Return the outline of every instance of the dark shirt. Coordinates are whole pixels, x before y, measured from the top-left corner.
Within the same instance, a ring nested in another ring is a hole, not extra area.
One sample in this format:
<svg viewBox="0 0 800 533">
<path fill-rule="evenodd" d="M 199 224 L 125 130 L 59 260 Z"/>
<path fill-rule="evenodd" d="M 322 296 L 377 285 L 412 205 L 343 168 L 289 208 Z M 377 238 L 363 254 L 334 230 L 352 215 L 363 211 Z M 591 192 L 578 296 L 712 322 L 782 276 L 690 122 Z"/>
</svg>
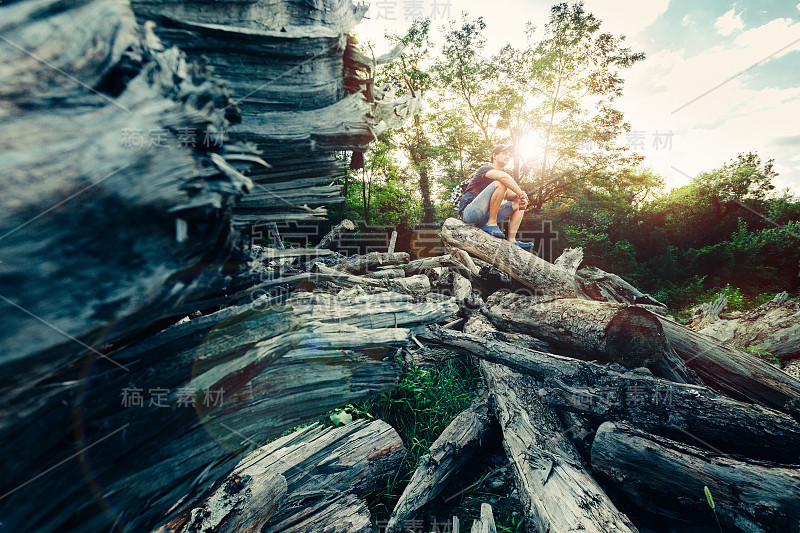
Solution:
<svg viewBox="0 0 800 533">
<path fill-rule="evenodd" d="M 458 212 L 460 216 L 466 207 L 489 185 L 495 180 L 492 179 L 485 176 L 490 171 L 495 169 L 492 165 L 484 165 L 477 170 L 470 179 L 470 180 L 460 202 Z"/>
</svg>

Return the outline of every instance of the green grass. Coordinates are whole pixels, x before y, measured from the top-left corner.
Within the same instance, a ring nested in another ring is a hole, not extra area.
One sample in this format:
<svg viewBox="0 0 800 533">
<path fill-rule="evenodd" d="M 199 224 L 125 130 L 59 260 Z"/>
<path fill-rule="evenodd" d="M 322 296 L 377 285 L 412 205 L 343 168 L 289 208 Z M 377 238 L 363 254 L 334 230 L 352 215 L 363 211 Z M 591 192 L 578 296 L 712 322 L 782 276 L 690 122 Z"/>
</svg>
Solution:
<svg viewBox="0 0 800 533">
<path fill-rule="evenodd" d="M 481 379 L 478 368 L 469 357 L 450 358 L 435 368 L 425 369 L 405 364 L 398 352 L 394 359 L 402 368 L 397 388 L 346 408 L 353 418 L 380 418 L 395 428 L 403 441 L 407 451 L 405 470 L 400 472 L 378 493 L 370 496 L 369 501 L 372 513 L 388 517 L 418 464 L 421 457 L 426 454 L 433 443 L 456 416 L 470 405 L 475 398 Z"/>
<path fill-rule="evenodd" d="M 398 350 L 393 360 L 402 368 L 397 388 L 364 401 L 344 407 L 325 416 L 321 422 L 333 425 L 363 418 L 384 420 L 395 428 L 403 441 L 407 451 L 405 469 L 399 471 L 377 492 L 367 496 L 371 512 L 379 519 L 387 519 L 423 455 L 455 417 L 472 403 L 482 381 L 477 365 L 471 357 L 450 358 L 435 368 L 424 369 L 405 364 Z M 450 483 L 449 487 L 416 516 L 418 520 L 427 514 L 436 516 L 439 524 L 450 520 L 454 514 L 459 517 L 462 531 L 468 531 L 474 521 L 480 517 L 480 504 L 487 503 L 492 505 L 498 533 L 509 533 L 523 531 L 523 512 L 518 500 L 508 495 L 514 487 L 513 477 L 508 473 L 505 486 L 500 492 L 489 489 L 488 482 L 496 476 L 497 464 L 490 464 L 486 457 L 476 457 Z M 501 442 L 484 443 L 483 448 L 501 453 Z M 452 498 L 460 490 L 464 491 Z"/>
</svg>

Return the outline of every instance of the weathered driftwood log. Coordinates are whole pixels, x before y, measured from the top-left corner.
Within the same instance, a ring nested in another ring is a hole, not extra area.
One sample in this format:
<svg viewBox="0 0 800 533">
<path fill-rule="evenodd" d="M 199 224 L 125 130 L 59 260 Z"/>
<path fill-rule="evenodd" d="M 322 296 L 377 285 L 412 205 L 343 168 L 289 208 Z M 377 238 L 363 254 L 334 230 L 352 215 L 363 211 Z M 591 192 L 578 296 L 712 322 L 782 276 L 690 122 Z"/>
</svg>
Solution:
<svg viewBox="0 0 800 533">
<path fill-rule="evenodd" d="M 445 248 L 449 251 L 450 255 L 462 264 L 467 270 L 473 274 L 478 274 L 479 269 L 475 264 L 471 257 L 465 251 L 445 243 Z"/>
<path fill-rule="evenodd" d="M 530 289 L 561 298 L 577 297 L 579 295 L 574 275 L 506 241 L 493 237 L 479 229 L 449 217 L 444 223 L 440 235 L 445 244 L 462 250 L 499 268 Z"/>
<path fill-rule="evenodd" d="M 470 533 L 495 533 L 497 532 L 491 505 L 487 503 L 482 503 L 480 509 L 480 518 L 473 523 Z"/>
<path fill-rule="evenodd" d="M 213 496 L 200 507 L 191 511 L 189 520 L 181 529 L 182 533 L 217 533 L 221 531 L 262 531 L 266 531 L 303 533 L 317 531 L 362 531 L 365 519 L 368 526 L 370 516 L 365 504 L 356 498 L 381 485 L 402 463 L 406 451 L 396 431 L 382 421 L 369 422 L 362 420 L 337 428 L 323 428 L 316 424 L 293 433 L 248 454 Z M 264 501 L 264 509 L 254 508 L 249 518 L 240 506 L 219 508 L 216 500 L 219 494 L 224 502 L 232 498 L 225 493 L 249 493 L 247 489 L 277 484 L 283 487 L 282 499 L 275 501 Z M 164 529 L 174 529 L 187 520 L 185 516 L 172 521 Z M 231 529 L 228 524 L 219 520 L 232 516 L 241 529 Z M 309 507 L 317 512 L 309 516 Z M 279 512 L 270 520 L 277 507 Z"/>
<path fill-rule="evenodd" d="M 529 334 L 558 346 L 561 350 L 568 349 L 583 359 L 595 359 L 608 362 L 617 362 L 627 367 L 646 366 L 662 358 L 671 349 L 667 343 L 660 323 L 651 313 L 636 306 L 571 298 L 554 299 L 545 297 L 527 296 L 511 293 L 496 293 L 486 301 L 484 311 L 489 320 L 499 329 Z"/>
<path fill-rule="evenodd" d="M 701 317 L 695 319 L 690 328 L 737 347 L 757 346 L 761 349 L 779 358 L 786 359 L 800 356 L 800 302 L 788 298 L 788 293 L 777 294 L 773 300 L 747 312 L 720 315 L 728 301 L 721 295 L 717 302 L 707 308 Z"/>
<path fill-rule="evenodd" d="M 405 277 L 405 273 L 403 269 L 399 268 L 389 268 L 385 269 L 381 269 L 371 272 L 366 273 L 365 277 L 376 279 L 390 279 L 401 278 Z"/>
<path fill-rule="evenodd" d="M 472 298 L 472 285 L 469 280 L 457 272 L 453 272 L 453 297 L 460 306 L 464 306 L 471 302 Z"/>
<path fill-rule="evenodd" d="M 490 403 L 503 432 L 503 446 L 510 461 L 526 517 L 536 531 L 581 531 L 603 533 L 610 531 L 633 532 L 638 531 L 623 513 L 617 509 L 583 466 L 580 457 L 572 444 L 562 433 L 562 428 L 552 409 L 537 397 L 538 388 L 534 380 L 515 373 L 505 366 L 482 360 L 479 365 L 490 392 Z"/>
<path fill-rule="evenodd" d="M 483 313 L 473 313 L 463 327 L 463 332 L 467 333 L 485 338 L 489 338 L 506 343 L 542 352 L 557 354 L 568 356 L 568 354 L 559 352 L 557 349 L 545 341 L 541 340 L 529 335 L 518 333 L 510 333 L 497 330 L 494 326 Z"/>
<path fill-rule="evenodd" d="M 265 467 L 282 473 L 287 481 L 287 497 L 285 502 L 264 528 L 265 531 L 301 533 L 331 531 L 348 531 L 347 522 L 337 523 L 343 515 L 354 512 L 352 500 L 345 505 L 335 502 L 340 494 L 352 494 L 360 497 L 383 486 L 393 476 L 403 469 L 405 449 L 397 432 L 383 421 L 359 420 L 336 428 L 324 428 L 314 425 L 282 438 L 251 453 L 243 463 L 261 464 Z M 305 509 L 323 503 L 328 510 L 315 517 Z M 353 518 L 355 530 L 361 527 L 363 512 L 358 511 Z"/>
<path fill-rule="evenodd" d="M 294 507 L 286 516 L 282 516 L 262 529 L 262 533 L 374 533 L 371 518 L 371 514 L 366 501 L 347 492 L 337 493 Z"/>
<path fill-rule="evenodd" d="M 330 527 L 347 525 L 327 521 L 341 519 L 355 510 L 355 523 L 361 522 L 363 502 L 355 502 L 351 499 L 339 500 L 340 495 L 362 496 L 380 486 L 403 465 L 405 449 L 397 432 L 384 422 L 360 420 L 337 428 L 327 428 L 314 424 L 285 436 L 248 454 L 209 499 L 196 508 L 165 525 L 164 530 L 179 530 L 183 533 L 218 533 L 222 531 L 271 531 L 328 531 Z M 313 528 L 309 526 L 306 506 L 317 507 L 324 504 L 325 512 L 317 516 Z M 272 488 L 269 493 L 262 491 L 260 508 L 251 493 L 262 487 Z M 276 500 L 267 500 L 269 495 L 274 495 Z M 345 528 L 336 531 L 350 531 Z"/>
<path fill-rule="evenodd" d="M 386 533 L 404 530 L 404 523 L 419 509 L 435 497 L 446 487 L 449 480 L 468 461 L 479 451 L 482 442 L 490 431 L 488 396 L 483 390 L 470 407 L 458 415 L 454 419 L 431 446 L 430 451 L 422 457 L 418 466 L 395 506 L 386 528 Z"/>
<path fill-rule="evenodd" d="M 81 482 L 84 478 L 78 461 L 69 461 L 78 445 L 92 465 L 89 481 L 104 487 L 104 505 L 137 511 L 119 518 L 130 527 L 149 529 L 178 517 L 192 500 L 188 495 L 204 490 L 212 480 L 224 478 L 237 461 L 230 451 L 244 452 L 291 428 L 330 410 L 394 387 L 399 373 L 394 365 L 379 360 L 388 348 L 407 345 L 410 326 L 447 319 L 458 311 L 453 302 L 415 303 L 409 297 L 394 293 L 360 297 L 357 301 L 299 292 L 282 305 L 263 307 L 260 301 L 201 317 L 168 328 L 136 344 L 108 355 L 131 370 L 110 372 L 94 360 L 65 370 L 50 382 L 16 391 L 2 410 L 0 434 L 6 452 L 19 459 L 4 467 L 3 492 L 13 491 L 0 504 L 3 521 L 11 527 L 49 531 L 72 529 L 95 530 L 107 520 Z M 28 484 L 32 464 L 52 465 L 62 462 L 59 476 Z M 83 437 L 75 443 L 73 419 L 76 408 Z"/>
<path fill-rule="evenodd" d="M 330 248 L 335 238 L 344 230 L 353 231 L 355 228 L 355 224 L 348 219 L 345 219 L 330 230 L 321 240 L 317 245 L 316 248 L 321 249 L 325 249 Z"/>
<path fill-rule="evenodd" d="M 670 344 L 685 362 L 706 384 L 735 398 L 754 402 L 791 413 L 800 420 L 800 410 L 796 404 L 800 394 L 800 381 L 763 360 L 711 337 L 682 326 L 668 319 L 660 317 L 664 332 Z"/>
<path fill-rule="evenodd" d="M 482 312 L 471 316 L 464 328 L 464 332 L 532 350 L 569 357 L 575 357 L 575 352 L 568 346 L 558 346 L 524 333 L 510 333 L 497 330 Z M 700 385 L 704 383 L 690 370 L 686 367 L 683 360 L 668 346 L 662 358 L 648 366 L 654 375 L 679 383 L 686 383 Z"/>
<path fill-rule="evenodd" d="M 259 463 L 242 465 L 245 458 L 203 504 L 193 509 L 189 513 L 160 528 L 158 532 L 177 531 L 184 533 L 252 533 L 260 531 L 262 527 L 284 502 L 286 498 L 287 486 L 286 479 L 276 471 L 271 471 L 263 465 Z"/>
<path fill-rule="evenodd" d="M 431 284 L 428 276 L 419 274 L 411 277 L 391 279 L 388 280 L 388 286 L 391 290 L 405 294 L 420 296 L 427 294 L 431 289 Z"/>
<path fill-rule="evenodd" d="M 398 99 L 391 93 L 373 86 L 375 61 L 359 51 L 354 38 L 347 35 L 364 15 L 366 4 L 354 7 L 350 0 L 332 0 L 308 6 L 303 0 L 286 0 L 271 2 L 227 2 L 223 3 L 134 0 L 133 5 L 139 20 L 159 20 L 158 34 L 168 43 L 180 46 L 191 58 L 202 59 L 225 78 L 242 111 L 242 122 L 228 132 L 232 139 L 255 143 L 271 165 L 250 173 L 257 187 L 253 195 L 235 208 L 235 221 L 245 224 L 274 220 L 316 219 L 324 215 L 326 210 L 306 207 L 344 200 L 338 194 L 339 186 L 330 184 L 341 175 L 342 165 L 333 152 L 345 149 L 364 151 L 369 142 L 388 127 L 393 127 L 414 112 L 416 104 L 413 98 Z"/>
<path fill-rule="evenodd" d="M 584 414 L 603 421 L 629 420 L 643 429 L 685 442 L 696 442 L 719 449 L 726 453 L 739 453 L 752 457 L 793 463 L 800 461 L 800 423 L 783 413 L 757 405 L 748 404 L 726 398 L 705 387 L 676 383 L 653 377 L 649 372 L 631 371 L 539 352 L 468 334 L 434 328 L 420 335 L 424 338 L 465 349 L 482 358 L 531 375 L 540 382 L 545 393 L 544 398 L 551 406 Z"/>
<path fill-rule="evenodd" d="M 101 344 L 126 341 L 161 320 L 169 320 L 180 299 L 220 289 L 222 263 L 234 255 L 236 234 L 230 226 L 230 206 L 253 185 L 247 177 L 223 169 L 229 146 L 201 144 L 206 129 L 221 142 L 221 132 L 238 116 L 224 88 L 206 71 L 190 68 L 179 49 L 164 50 L 149 28 L 139 29 L 127 2 L 98 0 L 66 5 L 54 0 L 31 4 L 4 5 L 0 29 L 5 41 L 0 42 L 0 152 L 0 255 L 3 259 L 0 280 L 0 338 L 3 374 L 10 377 L 2 386 L 23 386 L 82 357 L 87 350 L 101 352 Z M 178 128 L 185 130 L 179 144 Z"/>
<path fill-rule="evenodd" d="M 439 267 L 446 267 L 455 271 L 468 278 L 471 276 L 471 272 L 458 260 L 449 255 L 444 255 L 414 260 L 402 265 L 406 275 L 411 275 L 425 273 L 431 269 Z"/>
<path fill-rule="evenodd" d="M 325 249 L 309 248 L 288 248 L 282 249 L 264 248 L 257 259 L 263 261 L 268 261 L 278 259 L 300 258 L 310 260 L 322 257 L 330 256 L 334 254 L 334 252 Z"/>
<path fill-rule="evenodd" d="M 708 486 L 724 531 L 758 532 L 762 531 L 783 532 L 800 532 L 800 470 L 797 466 L 754 461 L 745 461 L 711 452 L 643 432 L 626 423 L 606 423 L 600 425 L 591 448 L 592 467 L 595 472 L 604 476 L 641 506 L 651 511 L 681 519 L 691 518 L 692 523 L 703 522 L 716 525 L 703 488 Z"/>
<path fill-rule="evenodd" d="M 553 263 L 554 265 L 559 267 L 571 274 L 575 275 L 581 262 L 583 261 L 583 249 L 579 247 L 577 248 L 567 248 L 562 253 Z"/>
<path fill-rule="evenodd" d="M 556 411 L 564 430 L 563 432 L 571 441 L 588 465 L 589 461 L 592 441 L 596 432 L 597 426 L 591 422 L 586 415 L 560 409 Z"/>
<path fill-rule="evenodd" d="M 364 255 L 358 255 L 347 258 L 344 262 L 338 264 L 333 267 L 336 270 L 353 274 L 363 274 L 383 266 L 392 265 L 397 265 L 408 262 L 409 258 L 409 254 L 405 252 L 397 252 L 393 253 L 383 252 L 371 252 Z"/>
<path fill-rule="evenodd" d="M 405 278 L 384 279 L 353 275 L 335 270 L 316 262 L 312 269 L 312 274 L 309 279 L 320 287 L 324 284 L 330 284 L 340 287 L 360 287 L 375 292 L 388 290 L 405 294 L 421 296 L 431 291 L 431 285 L 427 276 L 421 274 Z"/>
<path fill-rule="evenodd" d="M 336 323 L 340 322 L 364 328 L 402 328 L 440 322 L 456 314 L 459 308 L 450 300 L 432 303 L 416 303 L 411 296 L 392 292 L 371 295 L 366 294 L 344 300 L 336 296 L 322 293 L 297 293 L 288 303 L 292 308 L 295 319 L 299 321 Z"/>
<path fill-rule="evenodd" d="M 576 271 L 577 281 L 584 293 L 593 300 L 643 305 L 659 314 L 664 314 L 667 307 L 647 294 L 643 293 L 615 274 L 608 273 L 595 267 L 587 266 Z"/>
</svg>

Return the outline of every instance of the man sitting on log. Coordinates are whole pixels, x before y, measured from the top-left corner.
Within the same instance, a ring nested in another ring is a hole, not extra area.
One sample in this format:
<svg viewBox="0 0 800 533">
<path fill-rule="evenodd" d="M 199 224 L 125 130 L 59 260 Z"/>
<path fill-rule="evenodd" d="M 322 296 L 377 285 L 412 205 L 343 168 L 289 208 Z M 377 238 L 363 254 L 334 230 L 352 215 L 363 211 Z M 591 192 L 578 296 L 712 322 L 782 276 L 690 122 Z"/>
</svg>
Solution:
<svg viewBox="0 0 800 533">
<path fill-rule="evenodd" d="M 507 237 L 498 226 L 498 222 L 508 218 L 508 241 L 524 249 L 530 249 L 534 243 L 516 241 L 516 234 L 524 215 L 524 211 L 528 204 L 528 196 L 518 185 L 511 175 L 502 170 L 508 163 L 512 154 L 512 147 L 507 145 L 498 145 L 491 151 L 490 164 L 480 167 L 471 178 L 463 195 L 458 210 L 462 220 L 466 223 L 480 227 L 491 235 L 502 239 Z"/>
</svg>

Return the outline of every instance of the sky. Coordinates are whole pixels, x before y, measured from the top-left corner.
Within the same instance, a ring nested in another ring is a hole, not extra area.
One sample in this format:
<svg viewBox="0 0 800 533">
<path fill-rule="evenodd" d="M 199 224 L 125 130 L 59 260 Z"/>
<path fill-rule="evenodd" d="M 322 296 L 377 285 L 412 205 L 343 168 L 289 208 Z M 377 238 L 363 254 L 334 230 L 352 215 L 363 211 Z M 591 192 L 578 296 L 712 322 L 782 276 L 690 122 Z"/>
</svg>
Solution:
<svg viewBox="0 0 800 533">
<path fill-rule="evenodd" d="M 616 103 L 633 129 L 619 138 L 618 143 L 635 149 L 646 158 L 644 163 L 665 178 L 668 189 L 684 185 L 698 173 L 720 167 L 741 152 L 757 151 L 762 160 L 773 159 L 778 176 L 773 182 L 779 190 L 787 187 L 800 196 L 800 3 L 796 0 L 764 0 L 733 3 L 719 0 L 585 0 L 584 7 L 602 20 L 601 29 L 626 36 L 626 43 L 634 52 L 644 52 L 647 58 L 622 73 L 626 81 L 623 95 Z M 435 42 L 450 20 L 458 21 L 465 10 L 472 19 L 480 15 L 486 23 L 487 51 L 494 54 L 506 43 L 523 46 L 525 23 L 529 21 L 540 29 L 548 19 L 551 2 L 535 0 L 372 0 L 367 16 L 355 29 L 360 39 L 376 43 L 376 56 L 391 48 L 383 38 L 384 32 L 402 33 L 416 16 L 431 16 Z"/>
</svg>

